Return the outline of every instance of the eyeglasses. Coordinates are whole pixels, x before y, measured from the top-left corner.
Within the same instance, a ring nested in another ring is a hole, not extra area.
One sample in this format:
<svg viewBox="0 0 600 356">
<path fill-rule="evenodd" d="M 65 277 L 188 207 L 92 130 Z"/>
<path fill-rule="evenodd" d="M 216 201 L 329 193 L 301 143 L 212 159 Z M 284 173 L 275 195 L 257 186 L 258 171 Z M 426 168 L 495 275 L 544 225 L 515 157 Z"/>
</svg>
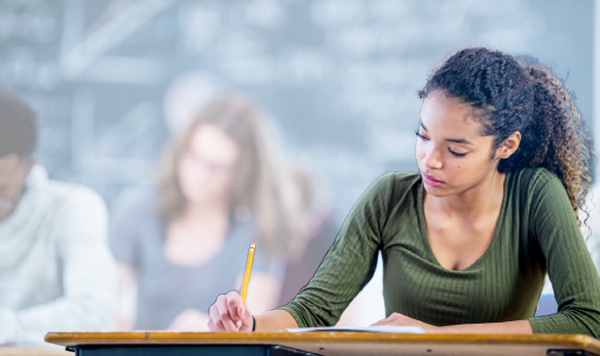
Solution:
<svg viewBox="0 0 600 356">
<path fill-rule="evenodd" d="M 233 174 L 234 170 L 234 166 L 229 164 L 219 163 L 211 161 L 189 150 L 186 150 L 182 153 L 181 158 L 187 161 L 192 163 L 199 168 L 206 169 L 211 175 L 223 178 L 230 178 Z"/>
</svg>

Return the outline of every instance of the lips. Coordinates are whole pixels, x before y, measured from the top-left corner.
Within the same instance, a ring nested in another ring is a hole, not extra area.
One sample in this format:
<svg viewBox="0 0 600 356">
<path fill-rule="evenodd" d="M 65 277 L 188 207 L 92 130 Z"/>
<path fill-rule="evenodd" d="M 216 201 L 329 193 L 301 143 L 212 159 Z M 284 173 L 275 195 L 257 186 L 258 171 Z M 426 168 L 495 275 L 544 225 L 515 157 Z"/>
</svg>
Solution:
<svg viewBox="0 0 600 356">
<path fill-rule="evenodd" d="M 436 179 L 424 173 L 422 173 L 423 181 L 428 185 L 435 187 L 437 187 L 443 184 L 444 184 L 444 182 Z"/>
</svg>

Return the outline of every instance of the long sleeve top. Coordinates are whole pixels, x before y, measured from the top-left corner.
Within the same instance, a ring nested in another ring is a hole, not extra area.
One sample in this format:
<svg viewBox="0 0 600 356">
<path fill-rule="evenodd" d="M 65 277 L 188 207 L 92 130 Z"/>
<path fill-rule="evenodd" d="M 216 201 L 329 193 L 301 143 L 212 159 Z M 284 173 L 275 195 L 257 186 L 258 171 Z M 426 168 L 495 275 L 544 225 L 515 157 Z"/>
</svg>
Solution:
<svg viewBox="0 0 600 356">
<path fill-rule="evenodd" d="M 439 264 L 429 244 L 423 212 L 423 183 L 420 175 L 412 173 L 390 173 L 379 178 L 360 199 L 348 216 L 333 245 L 313 278 L 295 299 L 282 308 L 290 313 L 301 327 L 333 325 L 350 302 L 373 276 L 379 251 L 383 254 L 383 292 L 387 315 L 397 312 L 433 325 L 441 326 L 471 323 L 485 323 L 528 319 L 535 333 L 579 333 L 600 337 L 600 281 L 582 236 L 565 190 L 558 178 L 543 168 L 529 168 L 514 172 L 508 172 L 505 181 L 503 202 L 495 233 L 487 250 L 476 262 L 462 270 L 448 270 Z M 546 274 L 549 275 L 559 307 L 558 314 L 535 318 L 534 315 Z"/>
<path fill-rule="evenodd" d="M 115 205 L 109 230 L 109 244 L 116 260 L 133 269 L 136 277 L 137 291 L 136 329 L 153 330 L 166 329 L 176 316 L 187 309 L 195 309 L 205 313 L 214 302 L 217 295 L 239 288 L 239 279 L 244 270 L 248 248 L 251 242 L 257 239 L 255 224 L 253 219 L 238 219 L 232 216 L 229 230 L 222 249 L 205 263 L 193 266 L 179 265 L 169 260 L 165 255 L 164 248 L 167 226 L 159 211 L 159 195 L 155 190 L 143 189 L 124 193 Z M 281 280 L 286 259 L 279 257 L 268 258 L 263 248 L 257 250 L 254 260 L 253 273 L 260 272 Z"/>
<path fill-rule="evenodd" d="M 25 190 L 17 207 L 13 213 L 0 222 L 0 343 L 11 342 L 20 344 L 43 343 L 45 333 L 51 331 L 95 331 L 110 330 L 116 326 L 116 270 L 106 242 L 107 226 L 107 214 L 105 205 L 97 194 L 84 187 L 65 184 L 49 180 L 41 167 L 35 167 L 25 183 Z"/>
</svg>

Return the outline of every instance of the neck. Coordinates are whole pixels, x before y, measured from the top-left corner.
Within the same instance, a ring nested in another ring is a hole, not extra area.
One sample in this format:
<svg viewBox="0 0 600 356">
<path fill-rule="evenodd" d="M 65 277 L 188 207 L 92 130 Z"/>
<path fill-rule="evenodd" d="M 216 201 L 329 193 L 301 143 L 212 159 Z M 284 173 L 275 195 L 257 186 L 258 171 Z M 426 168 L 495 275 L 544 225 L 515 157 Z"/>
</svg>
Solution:
<svg viewBox="0 0 600 356">
<path fill-rule="evenodd" d="M 188 203 L 182 215 L 183 220 L 191 219 L 196 222 L 208 221 L 212 221 L 229 215 L 229 204 L 224 201 L 217 201 L 215 202 L 188 202 Z"/>
<path fill-rule="evenodd" d="M 485 214 L 491 210 L 497 209 L 498 205 L 502 203 L 504 192 L 504 184 L 506 173 L 501 173 L 494 169 L 482 179 L 480 183 L 473 187 L 461 193 L 446 197 L 440 198 L 428 196 L 437 208 L 441 210 L 446 214 L 453 215 L 459 215 L 465 217 L 471 217 Z"/>
<path fill-rule="evenodd" d="M 15 209 L 12 209 L 6 212 L 0 212 L 0 222 L 4 221 L 6 219 L 11 215 L 14 210 Z"/>
<path fill-rule="evenodd" d="M 0 203 L 0 222 L 4 221 L 6 219 L 14 213 L 20 202 L 24 190 L 22 187 L 16 198 L 13 198 L 11 201 L 7 202 Z"/>
</svg>

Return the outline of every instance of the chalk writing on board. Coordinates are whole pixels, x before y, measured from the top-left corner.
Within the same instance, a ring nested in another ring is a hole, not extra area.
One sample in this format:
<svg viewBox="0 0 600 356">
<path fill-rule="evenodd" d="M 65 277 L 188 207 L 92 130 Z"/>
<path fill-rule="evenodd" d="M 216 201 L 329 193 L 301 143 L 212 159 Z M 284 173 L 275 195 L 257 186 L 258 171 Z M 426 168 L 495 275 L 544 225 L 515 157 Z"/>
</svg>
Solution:
<svg viewBox="0 0 600 356">
<path fill-rule="evenodd" d="M 198 95 L 189 99 L 200 103 L 221 90 L 236 89 L 250 94 L 265 108 L 282 135 L 287 154 L 319 171 L 330 183 L 332 201 L 338 210 L 345 213 L 373 179 L 391 169 L 415 169 L 413 133 L 421 105 L 416 93 L 430 71 L 450 50 L 469 45 L 486 45 L 515 53 L 526 52 L 546 36 L 547 21 L 532 1 L 483 2 L 476 0 L 447 1 L 341 0 L 302 1 L 298 0 L 200 1 L 170 0 L 45 0 L 0 1 L 0 80 L 2 86 L 18 90 L 34 103 L 40 114 L 42 133 L 39 154 L 53 177 L 88 184 L 100 192 L 108 201 L 125 186 L 150 182 L 166 138 L 190 113 L 175 109 L 168 90 L 192 89 Z"/>
</svg>

